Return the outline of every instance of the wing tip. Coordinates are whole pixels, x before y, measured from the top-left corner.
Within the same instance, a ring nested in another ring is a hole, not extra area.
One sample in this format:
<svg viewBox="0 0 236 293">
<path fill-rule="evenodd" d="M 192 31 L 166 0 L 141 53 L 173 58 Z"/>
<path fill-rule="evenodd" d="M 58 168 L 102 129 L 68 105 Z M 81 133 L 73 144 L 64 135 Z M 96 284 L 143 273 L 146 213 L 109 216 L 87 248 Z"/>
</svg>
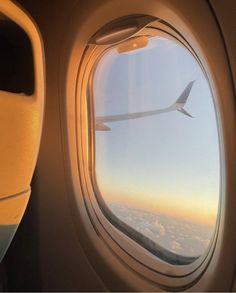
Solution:
<svg viewBox="0 0 236 293">
<path fill-rule="evenodd" d="M 195 118 L 190 114 L 183 108 L 179 109 L 176 110 L 187 116 L 191 118 Z"/>
</svg>

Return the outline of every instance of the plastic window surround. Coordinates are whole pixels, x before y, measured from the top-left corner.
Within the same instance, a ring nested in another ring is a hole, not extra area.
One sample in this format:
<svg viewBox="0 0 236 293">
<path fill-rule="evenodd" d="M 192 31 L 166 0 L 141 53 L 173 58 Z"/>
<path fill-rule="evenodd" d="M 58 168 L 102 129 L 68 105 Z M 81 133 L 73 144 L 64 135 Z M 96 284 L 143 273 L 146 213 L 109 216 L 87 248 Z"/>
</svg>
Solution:
<svg viewBox="0 0 236 293">
<path fill-rule="evenodd" d="M 201 277 L 205 271 L 213 255 L 217 239 L 221 210 L 221 187 L 218 211 L 218 215 L 214 235 L 211 243 L 205 253 L 192 263 L 180 266 L 172 265 L 163 261 L 152 254 L 114 227 L 114 223 L 110 223 L 109 216 L 104 209 L 105 204 L 101 203 L 101 199 L 94 178 L 94 141 L 93 118 L 93 106 L 91 102 L 92 98 L 92 93 L 87 91 L 92 82 L 91 74 L 100 58 L 111 46 L 115 46 L 120 40 L 112 42 L 109 44 L 96 44 L 94 35 L 90 40 L 90 44 L 85 49 L 80 68 L 77 84 L 81 85 L 77 89 L 81 98 L 79 107 L 80 111 L 77 113 L 78 119 L 78 124 L 82 126 L 77 128 L 78 139 L 82 141 L 82 152 L 78 152 L 78 159 L 83 162 L 82 167 L 78 166 L 80 170 L 84 202 L 91 221 L 95 230 L 103 240 L 124 263 L 143 276 L 163 289 L 168 290 L 175 288 L 175 290 L 184 290 L 194 285 Z M 154 36 L 159 35 L 174 40 L 187 48 L 197 60 L 205 75 L 208 81 L 208 78 L 201 61 L 200 56 L 197 56 L 194 50 L 184 37 L 166 22 L 158 19 L 152 20 L 146 23 L 143 28 L 139 28 L 132 36 L 144 35 Z M 219 126 L 219 115 L 217 109 L 215 110 Z M 219 137 L 221 137 L 220 128 L 218 126 Z M 223 174 L 219 175 L 222 181 Z M 222 157 L 221 149 L 220 153 Z M 222 167 L 220 169 L 222 173 Z"/>
</svg>

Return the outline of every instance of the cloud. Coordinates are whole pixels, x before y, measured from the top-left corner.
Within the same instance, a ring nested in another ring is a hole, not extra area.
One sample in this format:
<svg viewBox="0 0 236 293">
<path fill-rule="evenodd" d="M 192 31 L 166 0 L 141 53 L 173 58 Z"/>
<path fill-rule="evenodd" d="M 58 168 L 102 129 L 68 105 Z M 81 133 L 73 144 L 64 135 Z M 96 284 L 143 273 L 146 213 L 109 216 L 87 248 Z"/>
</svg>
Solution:
<svg viewBox="0 0 236 293">
<path fill-rule="evenodd" d="M 188 256 L 198 256 L 204 253 L 204 252 L 209 245 L 211 238 L 211 232 L 207 233 L 205 228 L 204 230 L 201 225 L 192 224 L 185 221 L 179 220 L 175 218 L 164 216 L 160 214 L 154 214 L 150 212 L 144 211 L 140 209 L 136 209 L 124 206 L 112 205 L 111 208 L 114 214 L 119 218 L 125 223 L 163 247 L 177 254 Z"/>
<path fill-rule="evenodd" d="M 156 221 L 154 223 L 155 229 L 156 227 L 158 231 L 161 236 L 162 236 L 166 235 L 166 231 L 164 226 L 160 223 L 159 222 L 156 218 Z"/>
<path fill-rule="evenodd" d="M 170 245 L 172 253 L 173 252 L 177 252 L 177 250 L 181 250 L 182 248 L 179 242 L 178 242 L 174 240 L 172 241 L 171 241 Z"/>
</svg>

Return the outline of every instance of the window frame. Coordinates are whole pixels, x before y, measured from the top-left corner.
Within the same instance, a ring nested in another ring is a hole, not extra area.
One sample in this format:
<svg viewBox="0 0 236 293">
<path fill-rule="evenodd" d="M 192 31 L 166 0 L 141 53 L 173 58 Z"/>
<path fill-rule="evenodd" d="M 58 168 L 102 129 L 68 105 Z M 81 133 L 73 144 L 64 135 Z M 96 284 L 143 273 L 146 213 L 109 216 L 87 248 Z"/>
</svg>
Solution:
<svg viewBox="0 0 236 293">
<path fill-rule="evenodd" d="M 92 224 L 97 233 L 110 248 L 115 255 L 120 258 L 131 268 L 150 281 L 167 290 L 174 287 L 182 290 L 190 287 L 199 280 L 208 266 L 212 258 L 217 240 L 221 214 L 221 203 L 223 191 L 222 182 L 220 184 L 220 190 L 217 221 L 216 220 L 214 236 L 206 252 L 191 264 L 178 266 L 169 264 L 164 262 L 150 253 L 144 248 L 140 246 L 116 228 L 112 222 L 111 224 L 102 210 L 105 206 L 101 203 L 101 199 L 94 175 L 94 144 L 93 113 L 92 103 L 87 102 L 94 99 L 88 96 L 87 85 L 92 83 L 91 74 L 101 57 L 111 46 L 109 45 L 88 45 L 85 50 L 80 66 L 79 74 L 77 77 L 77 107 L 79 110 L 77 113 L 77 141 L 81 142 L 81 146 L 78 150 L 78 161 L 84 164 L 78 166 L 81 177 L 81 184 L 84 202 Z M 173 39 L 189 50 L 189 51 L 198 62 L 210 85 L 207 73 L 200 58 L 184 37 L 176 30 L 167 23 L 160 21 L 155 21 L 136 34 L 141 36 L 145 31 L 163 35 Z M 219 112 L 215 103 L 215 98 L 212 92 L 213 101 L 215 109 L 219 139 L 220 157 L 220 180 L 224 180 L 224 169 L 221 165 L 224 163 L 220 140 L 222 136 L 221 132 Z M 88 113 L 88 108 L 92 115 Z"/>
</svg>

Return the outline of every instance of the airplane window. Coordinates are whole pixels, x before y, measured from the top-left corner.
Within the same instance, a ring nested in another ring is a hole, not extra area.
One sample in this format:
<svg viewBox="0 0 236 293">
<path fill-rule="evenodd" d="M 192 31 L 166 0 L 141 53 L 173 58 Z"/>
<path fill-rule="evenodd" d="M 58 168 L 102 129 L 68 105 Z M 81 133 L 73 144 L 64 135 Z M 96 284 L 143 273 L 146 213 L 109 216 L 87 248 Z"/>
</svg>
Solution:
<svg viewBox="0 0 236 293">
<path fill-rule="evenodd" d="M 167 37 L 159 36 L 151 37 L 136 37 L 106 50 L 97 63 L 91 75 L 92 85 L 89 89 L 92 97 L 93 129 L 93 162 L 92 179 L 96 187 L 98 201 L 102 210 L 114 226 L 155 255 L 172 264 L 189 264 L 208 251 L 215 229 L 218 209 L 220 188 L 220 153 L 216 114 L 211 91 L 205 74 L 196 59 L 189 50 L 176 41 Z"/>
</svg>

